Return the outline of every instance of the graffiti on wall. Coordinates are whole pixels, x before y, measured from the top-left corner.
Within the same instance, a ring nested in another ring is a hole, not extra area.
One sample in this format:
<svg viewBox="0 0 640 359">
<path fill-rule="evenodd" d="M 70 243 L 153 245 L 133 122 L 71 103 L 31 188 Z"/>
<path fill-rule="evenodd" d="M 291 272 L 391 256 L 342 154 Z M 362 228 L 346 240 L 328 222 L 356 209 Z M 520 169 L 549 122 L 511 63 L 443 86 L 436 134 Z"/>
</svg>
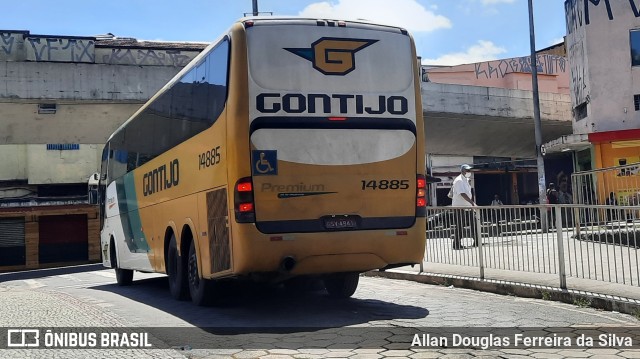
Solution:
<svg viewBox="0 0 640 359">
<path fill-rule="evenodd" d="M 513 73 L 532 73 L 531 57 L 521 57 L 494 61 L 484 62 L 475 64 L 475 73 L 477 79 L 482 78 L 490 79 L 495 78 L 502 78 L 508 74 Z M 567 62 L 565 57 L 554 55 L 540 54 L 536 56 L 537 73 L 551 75 L 566 72 Z"/>
<path fill-rule="evenodd" d="M 584 25 L 589 25 L 591 20 L 590 15 L 595 10 L 602 11 L 606 10 L 608 19 L 610 21 L 614 20 L 614 17 L 610 0 L 567 0 L 565 3 L 565 14 L 566 18 L 567 34 L 571 34 L 576 30 Z M 640 17 L 640 3 L 635 3 L 639 0 L 628 0 L 628 4 L 629 8 L 636 18 Z M 612 3 L 618 6 L 626 6 L 622 0 L 617 0 Z"/>
<path fill-rule="evenodd" d="M 15 34 L 9 33 L 0 33 L 0 48 L 5 55 L 7 55 L 11 54 L 13 47 L 16 42 Z"/>
<path fill-rule="evenodd" d="M 72 62 L 94 62 L 94 40 L 86 39 L 53 38 L 43 37 L 28 37 L 27 42 L 29 45 L 27 59 L 34 61 L 49 61 Z"/>
<path fill-rule="evenodd" d="M 583 41 L 578 41 L 569 48 L 569 56 L 572 60 L 571 64 L 570 77 L 571 88 L 574 96 L 572 100 L 575 101 L 574 107 L 587 101 L 588 94 L 584 52 Z"/>
<path fill-rule="evenodd" d="M 187 65 L 192 58 L 178 50 L 137 49 L 110 48 L 110 53 L 102 56 L 103 63 L 112 64 L 143 65 L 170 66 L 177 66 L 181 67 Z"/>
<path fill-rule="evenodd" d="M 0 59 L 11 59 L 15 61 L 54 62 L 101 63 L 120 65 L 136 65 L 184 67 L 198 54 L 199 50 L 162 49 L 144 48 L 128 48 L 124 47 L 114 48 L 103 46 L 96 48 L 96 39 L 87 37 L 79 38 L 31 35 L 27 32 L 0 32 Z"/>
<path fill-rule="evenodd" d="M 574 108 L 586 102 L 589 95 L 589 91 L 588 87 L 584 43 L 584 31 L 579 31 L 587 22 L 586 17 L 589 15 L 585 12 L 590 3 L 596 6 L 600 5 L 600 0 L 593 2 L 590 0 L 567 0 L 565 3 L 566 27 L 569 41 L 568 56 L 571 60 L 570 67 L 570 83 L 572 94 L 572 104 Z M 607 9 L 610 6 L 606 5 Z"/>
</svg>

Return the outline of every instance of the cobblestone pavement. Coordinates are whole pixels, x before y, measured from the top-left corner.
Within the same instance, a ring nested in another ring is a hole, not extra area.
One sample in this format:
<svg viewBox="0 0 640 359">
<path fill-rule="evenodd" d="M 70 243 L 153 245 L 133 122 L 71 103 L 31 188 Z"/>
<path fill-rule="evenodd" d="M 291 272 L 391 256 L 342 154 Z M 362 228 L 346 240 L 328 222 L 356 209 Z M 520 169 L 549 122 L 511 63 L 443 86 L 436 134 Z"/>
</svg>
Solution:
<svg viewBox="0 0 640 359">
<path fill-rule="evenodd" d="M 360 277 L 360 287 L 352 300 L 335 301 L 320 292 L 298 294 L 279 288 L 264 288 L 240 285 L 230 290 L 236 300 L 220 308 L 197 307 L 188 302 L 177 302 L 169 296 L 166 278 L 155 275 L 137 273 L 131 287 L 117 287 L 112 270 L 87 272 L 0 282 L 0 322 L 2 327 L 79 327 L 110 327 L 114 328 L 161 327 L 149 331 L 154 340 L 165 344 L 160 347 L 177 349 L 144 349 L 116 350 L 112 349 L 0 350 L 0 358 L 274 358 L 370 358 L 403 357 L 420 358 L 519 357 L 552 358 L 574 357 L 579 358 L 640 358 L 640 349 L 602 349 L 532 348 L 498 349 L 445 348 L 419 349 L 411 346 L 411 336 L 440 327 L 457 327 L 451 330 L 479 327 L 505 328 L 514 327 L 640 327 L 640 321 L 632 316 L 546 301 L 498 295 L 470 290 L 379 278 Z M 209 328 L 237 328 L 235 335 L 222 335 Z M 282 332 L 273 333 L 275 327 L 281 328 Z"/>
</svg>

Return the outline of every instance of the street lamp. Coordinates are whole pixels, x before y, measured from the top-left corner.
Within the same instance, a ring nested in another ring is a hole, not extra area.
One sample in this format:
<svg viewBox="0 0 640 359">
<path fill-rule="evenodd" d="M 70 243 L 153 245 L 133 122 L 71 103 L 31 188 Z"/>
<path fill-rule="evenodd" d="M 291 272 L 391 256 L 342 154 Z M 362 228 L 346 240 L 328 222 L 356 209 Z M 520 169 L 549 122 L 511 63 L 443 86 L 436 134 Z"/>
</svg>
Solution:
<svg viewBox="0 0 640 359">
<path fill-rule="evenodd" d="M 528 0 L 529 25 L 530 33 L 531 62 L 532 84 L 533 96 L 534 118 L 535 138 L 536 144 L 537 166 L 538 179 L 539 201 L 540 204 L 547 204 L 546 191 L 546 185 L 544 163 L 542 152 L 542 134 L 540 114 L 539 97 L 537 70 L 537 60 L 535 44 L 534 18 L 533 15 L 533 0 Z M 547 232 L 548 228 L 547 213 L 545 209 L 541 207 L 540 211 L 541 225 L 543 232 Z"/>
</svg>

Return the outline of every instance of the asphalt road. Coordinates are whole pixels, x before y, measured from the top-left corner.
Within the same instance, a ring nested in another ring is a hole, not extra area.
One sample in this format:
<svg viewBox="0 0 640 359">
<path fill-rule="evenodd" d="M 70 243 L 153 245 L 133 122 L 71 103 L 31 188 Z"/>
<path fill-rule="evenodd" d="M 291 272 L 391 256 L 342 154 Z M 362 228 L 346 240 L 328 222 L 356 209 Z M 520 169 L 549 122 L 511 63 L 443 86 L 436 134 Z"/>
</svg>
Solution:
<svg viewBox="0 0 640 359">
<path fill-rule="evenodd" d="M 478 327 L 506 328 L 577 327 L 640 327 L 640 321 L 632 316 L 554 302 L 498 295 L 470 290 L 379 278 L 361 277 L 359 287 L 353 298 L 348 300 L 334 300 L 322 292 L 298 293 L 279 287 L 269 287 L 240 283 L 229 287 L 230 299 L 223 307 L 199 307 L 172 299 L 169 293 L 167 279 L 162 275 L 135 273 L 133 286 L 121 287 L 116 285 L 114 271 L 88 265 L 83 272 L 36 271 L 15 275 L 0 275 L 0 327 L 81 327 L 138 328 L 159 327 L 150 334 L 156 342 L 165 344 L 151 349 L 0 349 L 0 358 L 59 357 L 80 358 L 101 357 L 152 358 L 255 358 L 313 358 L 336 357 L 363 358 L 396 357 L 428 358 L 443 357 L 511 357 L 526 356 L 542 358 L 581 357 L 640 357 L 640 342 L 633 341 L 635 348 L 612 349 L 606 348 L 531 347 L 478 349 L 478 344 L 472 347 L 411 345 L 413 335 L 453 327 L 452 331 Z M 513 329 L 502 329 L 504 336 L 513 338 Z M 482 329 L 483 335 L 494 330 Z"/>
</svg>

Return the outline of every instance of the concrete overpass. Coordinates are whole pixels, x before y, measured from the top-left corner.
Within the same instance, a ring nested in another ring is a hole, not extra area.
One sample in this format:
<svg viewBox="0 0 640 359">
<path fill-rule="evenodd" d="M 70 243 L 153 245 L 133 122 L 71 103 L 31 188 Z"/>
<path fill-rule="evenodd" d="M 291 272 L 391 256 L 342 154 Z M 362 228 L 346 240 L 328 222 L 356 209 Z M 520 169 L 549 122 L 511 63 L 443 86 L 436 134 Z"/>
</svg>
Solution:
<svg viewBox="0 0 640 359">
<path fill-rule="evenodd" d="M 121 123 L 113 119 L 126 119 L 177 71 L 176 67 L 156 66 L 116 66 L 93 64 L 57 63 L 0 62 L 0 74 L 7 74 L 5 84 L 0 90 L 0 112 L 3 130 L 0 136 L 0 144 L 75 143 L 103 143 L 106 138 Z M 535 157 L 535 148 L 532 91 L 462 85 L 454 85 L 423 82 L 421 86 L 427 146 L 427 152 L 433 154 L 472 156 Z M 541 93 L 540 97 L 543 143 L 572 133 L 570 95 Z M 48 101 L 58 102 L 57 111 L 53 114 L 38 114 L 37 105 Z"/>
<path fill-rule="evenodd" d="M 484 156 L 529 158 L 536 157 L 534 129 L 532 92 L 528 91 L 463 85 L 454 85 L 423 82 L 421 86 L 422 90 L 422 101 L 425 120 L 426 148 L 429 154 L 441 155 Z M 540 103 L 543 143 L 547 142 L 572 133 L 571 106 L 570 96 L 565 94 L 540 93 Z"/>
</svg>

